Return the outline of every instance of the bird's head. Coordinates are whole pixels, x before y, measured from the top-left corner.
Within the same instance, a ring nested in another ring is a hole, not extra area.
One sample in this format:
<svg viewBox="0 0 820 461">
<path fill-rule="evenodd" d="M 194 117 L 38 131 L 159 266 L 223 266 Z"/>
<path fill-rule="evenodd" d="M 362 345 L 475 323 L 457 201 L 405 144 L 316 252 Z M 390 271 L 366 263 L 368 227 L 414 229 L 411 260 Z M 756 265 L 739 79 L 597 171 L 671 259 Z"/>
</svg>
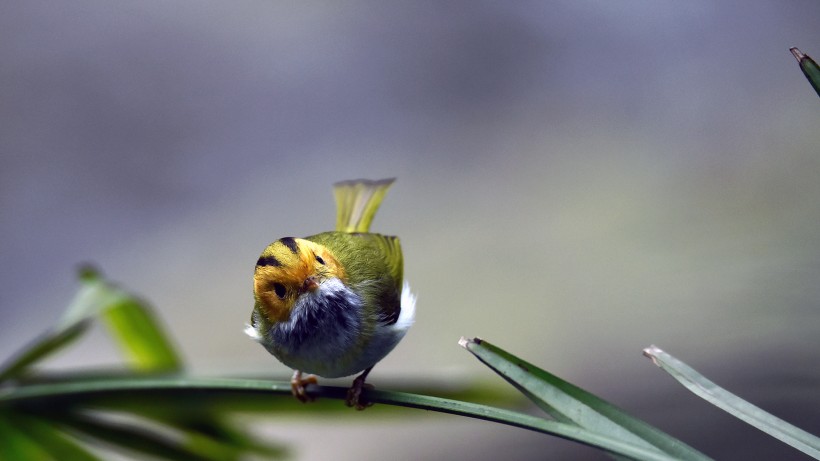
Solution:
<svg viewBox="0 0 820 461">
<path fill-rule="evenodd" d="M 254 295 L 259 313 L 273 323 L 287 320 L 298 299 L 303 296 L 309 296 L 318 289 L 321 283 L 331 278 L 337 278 L 346 283 L 346 274 L 336 257 L 324 246 L 308 240 L 290 237 L 286 237 L 273 242 L 263 251 L 256 264 L 254 276 Z"/>
</svg>

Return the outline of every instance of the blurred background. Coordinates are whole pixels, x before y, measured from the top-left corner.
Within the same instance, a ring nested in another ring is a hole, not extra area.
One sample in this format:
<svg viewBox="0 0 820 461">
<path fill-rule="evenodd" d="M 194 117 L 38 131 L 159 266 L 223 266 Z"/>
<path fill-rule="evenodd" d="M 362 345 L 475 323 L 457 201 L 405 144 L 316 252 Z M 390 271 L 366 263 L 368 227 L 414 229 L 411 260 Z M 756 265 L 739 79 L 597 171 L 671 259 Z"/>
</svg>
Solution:
<svg viewBox="0 0 820 461">
<path fill-rule="evenodd" d="M 0 3 L 0 361 L 57 320 L 77 288 L 75 267 L 89 261 L 156 306 L 195 374 L 287 376 L 291 372 L 241 333 L 252 308 L 251 276 L 255 260 L 265 245 L 282 236 L 303 236 L 331 229 L 336 219 L 330 184 L 341 179 L 398 177 L 373 225 L 373 230 L 402 237 L 408 278 L 419 297 L 417 323 L 402 343 L 372 372 L 370 383 L 399 391 L 404 383 L 503 382 L 456 344 L 461 335 L 483 337 L 613 402 L 719 459 L 802 459 L 800 454 L 702 402 L 641 356 L 644 347 L 655 343 L 745 398 L 816 435 L 820 427 L 820 103 L 788 50 L 791 45 L 820 58 L 820 3 L 813 1 L 567 2 L 409 2 L 125 1 L 83 0 L 67 3 L 30 0 Z M 461 459 L 604 458 L 600 453 L 556 439 L 479 421 L 410 411 L 387 424 L 366 412 L 332 420 L 310 418 L 259 423 L 258 431 L 291 445 L 300 459 Z M 100 331 L 51 362 L 55 368 L 92 367 L 120 361 L 104 334 Z"/>
</svg>

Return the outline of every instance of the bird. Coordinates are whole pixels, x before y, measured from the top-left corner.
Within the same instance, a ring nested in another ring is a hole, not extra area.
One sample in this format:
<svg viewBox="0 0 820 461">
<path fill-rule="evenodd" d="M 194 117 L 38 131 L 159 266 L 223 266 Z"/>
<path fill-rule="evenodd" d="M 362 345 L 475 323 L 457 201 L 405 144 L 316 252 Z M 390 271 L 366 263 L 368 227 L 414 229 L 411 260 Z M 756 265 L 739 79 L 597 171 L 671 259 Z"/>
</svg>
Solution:
<svg viewBox="0 0 820 461">
<path fill-rule="evenodd" d="M 346 404 L 359 410 L 369 406 L 360 399 L 366 379 L 372 368 L 396 346 L 414 322 L 416 297 L 403 277 L 403 255 L 398 237 L 369 232 L 370 225 L 385 195 L 396 178 L 378 180 L 359 179 L 337 182 L 333 188 L 337 208 L 335 230 L 301 238 L 283 237 L 268 245 L 260 255 L 255 265 L 253 281 L 254 307 L 245 332 L 282 363 L 294 370 L 291 385 L 293 395 L 302 402 L 312 400 L 306 389 L 307 384 L 317 384 L 317 377 L 336 378 L 358 374 L 347 393 Z"/>
</svg>

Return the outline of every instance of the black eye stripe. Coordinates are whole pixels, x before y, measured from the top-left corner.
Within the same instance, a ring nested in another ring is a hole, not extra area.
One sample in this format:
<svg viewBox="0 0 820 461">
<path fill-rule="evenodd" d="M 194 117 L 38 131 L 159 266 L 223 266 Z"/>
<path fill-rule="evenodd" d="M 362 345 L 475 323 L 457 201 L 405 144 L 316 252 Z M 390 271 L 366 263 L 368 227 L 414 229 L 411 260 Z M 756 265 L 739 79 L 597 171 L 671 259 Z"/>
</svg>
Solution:
<svg viewBox="0 0 820 461">
<path fill-rule="evenodd" d="M 257 261 L 256 266 L 271 266 L 280 267 L 282 263 L 275 258 L 276 257 L 270 256 L 261 256 Z"/>
<path fill-rule="evenodd" d="M 293 237 L 284 237 L 279 240 L 281 243 L 291 250 L 292 253 L 297 254 L 298 252 L 298 244 Z"/>
</svg>

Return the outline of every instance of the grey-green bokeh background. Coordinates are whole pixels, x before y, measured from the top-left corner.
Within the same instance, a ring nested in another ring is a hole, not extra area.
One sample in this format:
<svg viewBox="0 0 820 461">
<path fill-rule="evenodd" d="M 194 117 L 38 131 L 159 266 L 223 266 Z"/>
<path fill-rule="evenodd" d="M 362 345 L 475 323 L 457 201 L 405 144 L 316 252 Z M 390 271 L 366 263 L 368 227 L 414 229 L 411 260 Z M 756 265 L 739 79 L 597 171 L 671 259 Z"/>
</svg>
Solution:
<svg viewBox="0 0 820 461">
<path fill-rule="evenodd" d="M 241 334 L 251 308 L 251 271 L 259 252 L 274 238 L 325 231 L 335 223 L 330 185 L 339 179 L 399 177 L 374 223 L 374 230 L 402 236 L 407 276 L 419 296 L 417 323 L 402 343 L 371 375 L 374 382 L 496 379 L 455 343 L 461 335 L 484 337 L 627 408 L 722 459 L 800 457 L 689 395 L 639 355 L 642 348 L 654 342 L 746 397 L 817 434 L 820 428 L 820 103 L 787 50 L 791 45 L 820 56 L 820 4 L 814 1 L 654 2 L 406 2 L 126 1 L 84 0 L 68 3 L 29 0 L 0 4 L 0 359 L 56 320 L 76 288 L 74 267 L 88 260 L 156 305 L 195 372 L 286 375 L 289 371 Z M 279 422 L 262 430 L 295 446 L 304 459 L 517 459 L 554 455 L 600 457 L 590 450 L 518 430 L 439 415 L 375 422 L 364 413 L 350 420 Z M 52 362 L 57 368 L 117 361 L 101 333 Z"/>
</svg>

